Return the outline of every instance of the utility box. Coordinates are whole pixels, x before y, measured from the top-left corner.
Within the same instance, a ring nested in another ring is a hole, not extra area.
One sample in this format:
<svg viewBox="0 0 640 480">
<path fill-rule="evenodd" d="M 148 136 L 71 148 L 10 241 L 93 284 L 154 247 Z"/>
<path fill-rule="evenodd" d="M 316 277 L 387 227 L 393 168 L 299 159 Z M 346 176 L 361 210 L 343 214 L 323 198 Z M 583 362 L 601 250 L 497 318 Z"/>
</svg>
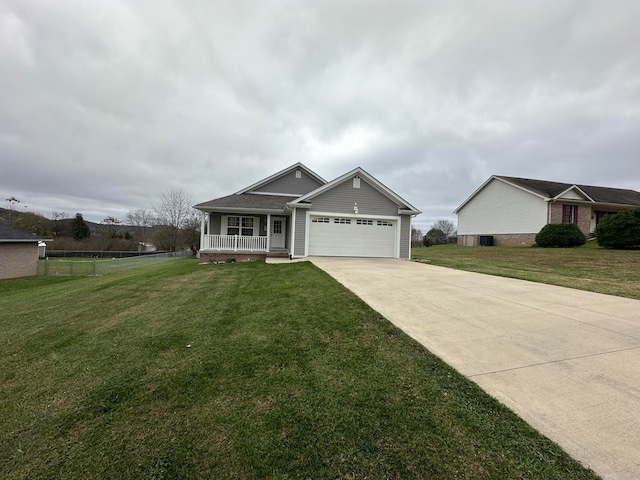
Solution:
<svg viewBox="0 0 640 480">
<path fill-rule="evenodd" d="M 483 235 L 479 236 L 479 245 L 482 246 L 493 246 L 494 244 L 494 237 L 491 235 Z"/>
</svg>

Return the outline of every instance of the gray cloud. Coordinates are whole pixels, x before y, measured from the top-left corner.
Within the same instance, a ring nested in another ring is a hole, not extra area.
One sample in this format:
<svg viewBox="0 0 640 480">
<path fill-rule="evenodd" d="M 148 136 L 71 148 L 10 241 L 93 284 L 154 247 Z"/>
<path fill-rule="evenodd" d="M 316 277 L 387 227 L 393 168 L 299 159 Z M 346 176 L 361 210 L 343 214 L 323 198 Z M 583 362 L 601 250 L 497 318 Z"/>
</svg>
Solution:
<svg viewBox="0 0 640 480">
<path fill-rule="evenodd" d="M 0 8 L 0 190 L 48 216 L 52 210 L 77 211 L 97 222 L 110 214 L 123 219 L 129 209 L 149 208 L 168 187 L 183 187 L 198 202 L 233 192 L 299 160 L 328 180 L 360 165 L 424 212 L 415 223 L 424 230 L 438 218 L 454 219 L 452 211 L 492 173 L 640 189 L 640 52 L 640 31 L 636 27 L 640 4 L 633 1 L 450 2 L 276 1 L 259 2 L 137 1 L 125 0 L 108 2 L 5 0 Z"/>
</svg>

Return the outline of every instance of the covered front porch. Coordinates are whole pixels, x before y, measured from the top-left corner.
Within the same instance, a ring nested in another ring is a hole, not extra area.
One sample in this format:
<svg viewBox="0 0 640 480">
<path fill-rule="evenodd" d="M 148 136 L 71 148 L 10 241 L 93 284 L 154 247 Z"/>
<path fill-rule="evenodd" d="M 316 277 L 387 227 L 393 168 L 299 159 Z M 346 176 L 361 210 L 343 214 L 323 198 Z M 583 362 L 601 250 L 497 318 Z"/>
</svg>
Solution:
<svg viewBox="0 0 640 480">
<path fill-rule="evenodd" d="M 266 213 L 266 214 L 226 212 L 204 212 L 202 219 L 200 253 L 228 253 L 237 254 L 276 253 L 288 256 L 289 248 L 289 217 L 285 215 Z"/>
</svg>

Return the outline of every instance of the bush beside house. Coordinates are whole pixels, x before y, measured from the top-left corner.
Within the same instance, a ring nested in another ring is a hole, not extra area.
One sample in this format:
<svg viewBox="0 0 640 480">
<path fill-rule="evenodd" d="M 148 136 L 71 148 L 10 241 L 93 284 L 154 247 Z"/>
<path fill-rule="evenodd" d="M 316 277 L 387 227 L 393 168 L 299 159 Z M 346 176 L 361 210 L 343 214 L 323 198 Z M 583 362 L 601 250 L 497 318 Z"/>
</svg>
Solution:
<svg viewBox="0 0 640 480">
<path fill-rule="evenodd" d="M 536 236 L 535 239 L 537 245 L 544 248 L 553 247 L 558 247 L 563 248 L 580 246 L 586 244 L 586 237 L 577 225 L 572 223 L 568 223 L 566 224 L 548 224 L 544 226 Z"/>
<path fill-rule="evenodd" d="M 604 217 L 596 230 L 596 235 L 599 245 L 603 247 L 618 249 L 640 248 L 640 209 L 635 209 Z"/>
</svg>

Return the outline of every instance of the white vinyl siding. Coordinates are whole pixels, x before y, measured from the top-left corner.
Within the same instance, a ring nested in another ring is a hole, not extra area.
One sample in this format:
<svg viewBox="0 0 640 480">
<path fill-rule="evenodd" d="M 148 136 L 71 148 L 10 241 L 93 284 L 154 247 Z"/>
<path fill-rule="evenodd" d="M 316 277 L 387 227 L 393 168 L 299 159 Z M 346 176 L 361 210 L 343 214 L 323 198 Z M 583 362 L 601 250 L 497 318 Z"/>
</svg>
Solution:
<svg viewBox="0 0 640 480">
<path fill-rule="evenodd" d="M 547 203 L 541 198 L 495 179 L 490 182 L 469 201 L 463 208 L 458 211 L 458 235 L 465 235 L 537 233 L 547 222 Z"/>
</svg>

